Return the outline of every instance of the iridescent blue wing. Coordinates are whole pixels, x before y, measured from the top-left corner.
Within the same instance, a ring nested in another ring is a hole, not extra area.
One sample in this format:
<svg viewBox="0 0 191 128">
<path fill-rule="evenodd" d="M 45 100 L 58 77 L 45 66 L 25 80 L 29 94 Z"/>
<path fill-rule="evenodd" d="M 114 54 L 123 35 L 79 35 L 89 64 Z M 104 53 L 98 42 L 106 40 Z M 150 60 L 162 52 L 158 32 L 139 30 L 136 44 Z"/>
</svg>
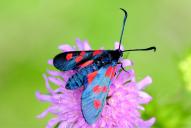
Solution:
<svg viewBox="0 0 191 128">
<path fill-rule="evenodd" d="M 95 63 L 92 64 L 86 67 L 81 69 L 76 73 L 69 78 L 65 87 L 67 89 L 73 90 L 78 88 L 84 85 L 84 83 L 87 83 L 87 76 L 88 76 L 94 72 L 94 74 L 97 69 L 98 71 L 98 68 L 95 64 Z"/>
<path fill-rule="evenodd" d="M 85 67 L 93 63 L 93 61 L 97 58 L 98 58 L 104 54 L 104 51 L 102 50 L 97 50 L 93 51 L 73 51 L 61 53 L 54 57 L 53 62 L 54 66 L 58 69 L 62 71 L 65 71 L 72 70 Z"/>
<path fill-rule="evenodd" d="M 82 113 L 85 119 L 88 124 L 93 124 L 97 119 L 99 117 L 102 110 L 106 101 L 106 97 L 107 97 L 110 86 L 111 80 L 113 77 L 115 73 L 115 66 L 111 66 L 111 64 L 109 64 L 102 67 L 96 72 L 91 73 L 87 78 L 88 80 L 87 84 L 88 84 L 84 91 L 82 95 Z"/>
</svg>

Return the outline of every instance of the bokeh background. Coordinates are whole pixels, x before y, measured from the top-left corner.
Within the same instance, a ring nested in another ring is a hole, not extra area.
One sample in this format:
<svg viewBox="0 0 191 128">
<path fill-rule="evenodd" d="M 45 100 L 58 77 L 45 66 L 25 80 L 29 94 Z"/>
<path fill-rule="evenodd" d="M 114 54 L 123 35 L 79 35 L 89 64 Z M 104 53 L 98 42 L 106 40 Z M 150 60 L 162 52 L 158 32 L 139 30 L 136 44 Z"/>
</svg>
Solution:
<svg viewBox="0 0 191 128">
<path fill-rule="evenodd" d="M 47 69 L 52 68 L 47 64 L 47 60 L 53 57 L 59 52 L 58 45 L 65 43 L 74 45 L 76 38 L 89 41 L 93 49 L 97 49 L 103 47 L 106 49 L 113 49 L 113 43 L 119 39 L 123 17 L 122 12 L 118 9 L 121 7 L 128 10 L 129 15 L 124 35 L 123 45 L 127 48 L 141 48 L 148 47 L 153 45 L 157 47 L 157 52 L 136 52 L 130 54 L 129 57 L 134 63 L 134 67 L 138 81 L 149 74 L 153 79 L 153 84 L 145 90 L 154 97 L 150 104 L 145 106 L 146 110 L 143 114 L 143 118 L 147 119 L 153 115 L 157 118 L 154 128 L 191 128 L 191 90 L 189 89 L 191 78 L 191 65 L 188 61 L 187 57 L 191 54 L 191 0 L 160 0 L 156 1 L 150 0 L 119 0 L 121 1 L 101 0 L 92 1 L 84 0 L 0 0 L 0 128 L 40 128 L 45 127 L 46 122 L 50 119 L 51 115 L 43 120 L 36 119 L 36 115 L 42 112 L 48 105 L 39 102 L 35 96 L 35 91 L 38 90 L 45 93 L 46 91 L 44 82 L 42 75 Z"/>
</svg>

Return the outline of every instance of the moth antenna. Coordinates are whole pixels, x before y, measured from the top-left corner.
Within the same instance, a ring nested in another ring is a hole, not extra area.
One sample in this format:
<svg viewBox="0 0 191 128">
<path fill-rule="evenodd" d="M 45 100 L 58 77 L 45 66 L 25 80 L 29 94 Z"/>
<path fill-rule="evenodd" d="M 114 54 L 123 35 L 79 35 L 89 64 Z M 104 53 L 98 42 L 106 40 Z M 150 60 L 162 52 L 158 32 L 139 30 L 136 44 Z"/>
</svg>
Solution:
<svg viewBox="0 0 191 128">
<path fill-rule="evenodd" d="M 125 14 L 123 22 L 121 34 L 120 39 L 119 46 L 119 50 L 120 50 L 121 42 L 122 44 L 122 39 L 124 31 L 125 23 L 126 25 L 126 20 L 128 15 L 126 10 L 122 8 L 120 8 L 124 13 Z"/>
<path fill-rule="evenodd" d="M 131 49 L 122 51 L 122 52 L 133 51 L 145 51 L 154 50 L 154 53 L 156 51 L 156 47 L 152 46 L 154 47 L 152 47 L 141 49 Z"/>
</svg>

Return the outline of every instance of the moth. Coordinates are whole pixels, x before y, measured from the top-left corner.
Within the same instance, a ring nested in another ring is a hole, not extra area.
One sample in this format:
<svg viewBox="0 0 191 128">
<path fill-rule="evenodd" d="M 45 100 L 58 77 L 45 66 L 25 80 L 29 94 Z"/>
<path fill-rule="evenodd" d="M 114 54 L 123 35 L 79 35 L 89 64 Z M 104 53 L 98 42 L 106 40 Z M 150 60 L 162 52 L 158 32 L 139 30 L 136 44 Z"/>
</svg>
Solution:
<svg viewBox="0 0 191 128">
<path fill-rule="evenodd" d="M 72 51 L 61 53 L 55 56 L 53 60 L 53 63 L 56 68 L 61 71 L 76 70 L 77 72 L 69 78 L 66 84 L 65 88 L 68 89 L 72 90 L 77 89 L 82 86 L 84 86 L 84 90 L 81 97 L 81 108 L 83 116 L 85 120 L 88 124 L 92 124 L 96 122 L 96 121 L 99 117 L 105 104 L 106 100 L 109 90 L 112 78 L 115 76 L 116 71 L 116 67 L 119 63 L 121 66 L 122 70 L 125 70 L 121 62 L 119 62 L 119 58 L 122 57 L 124 52 L 133 51 L 137 51 L 154 50 L 155 52 L 156 48 L 155 47 L 151 47 L 143 49 L 135 49 L 125 50 L 123 51 L 120 49 L 124 30 L 125 25 L 127 17 L 127 11 L 121 8 L 120 9 L 125 13 L 124 17 L 122 29 L 119 44 L 119 48 L 116 50 L 100 50 L 78 51 Z"/>
</svg>

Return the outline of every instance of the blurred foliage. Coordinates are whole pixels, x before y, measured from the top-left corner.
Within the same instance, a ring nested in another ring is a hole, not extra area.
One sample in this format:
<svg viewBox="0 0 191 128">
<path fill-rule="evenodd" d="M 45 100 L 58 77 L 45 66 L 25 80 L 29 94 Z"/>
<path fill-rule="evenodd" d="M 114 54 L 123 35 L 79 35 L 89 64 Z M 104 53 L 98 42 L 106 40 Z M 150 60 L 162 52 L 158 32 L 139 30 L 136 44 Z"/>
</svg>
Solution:
<svg viewBox="0 0 191 128">
<path fill-rule="evenodd" d="M 188 91 L 191 91 L 191 55 L 188 56 L 188 57 L 179 64 L 179 67 L 182 73 L 183 78 L 186 84 L 186 87 Z"/>
<path fill-rule="evenodd" d="M 191 104 L 190 100 L 191 96 L 190 92 L 186 90 L 183 80 L 183 75 L 178 66 L 181 60 L 190 53 L 191 43 L 191 7 L 191 1 L 187 0 L 180 1 L 176 0 L 164 0 L 156 1 L 148 0 L 140 1 L 136 0 L 132 1 L 123 0 L 119 1 L 101 0 L 92 1 L 82 0 L 28 0 L 0 0 L 0 56 L 1 60 L 0 67 L 0 114 L 0 123 L 2 128 L 33 128 L 44 127 L 49 117 L 44 120 L 39 120 L 34 117 L 47 107 L 47 104 L 39 103 L 35 97 L 35 90 L 46 92 L 42 75 L 48 69 L 47 60 L 59 52 L 57 49 L 58 45 L 65 43 L 74 44 L 76 38 L 85 39 L 89 40 L 93 50 L 103 46 L 106 49 L 113 49 L 113 43 L 119 39 L 123 15 L 119 9 L 121 7 L 127 9 L 129 14 L 127 24 L 124 35 L 123 45 L 127 48 L 142 48 L 155 45 L 157 48 L 157 53 L 149 52 L 142 52 L 132 53 L 128 56 L 135 63 L 134 67 L 136 71 L 137 80 L 141 79 L 148 74 L 153 77 L 153 84 L 146 89 L 153 97 L 153 101 L 146 108 L 146 112 L 143 113 L 144 118 L 147 119 L 154 115 L 157 119 L 154 128 L 191 128 L 191 112 L 190 110 Z"/>
</svg>

